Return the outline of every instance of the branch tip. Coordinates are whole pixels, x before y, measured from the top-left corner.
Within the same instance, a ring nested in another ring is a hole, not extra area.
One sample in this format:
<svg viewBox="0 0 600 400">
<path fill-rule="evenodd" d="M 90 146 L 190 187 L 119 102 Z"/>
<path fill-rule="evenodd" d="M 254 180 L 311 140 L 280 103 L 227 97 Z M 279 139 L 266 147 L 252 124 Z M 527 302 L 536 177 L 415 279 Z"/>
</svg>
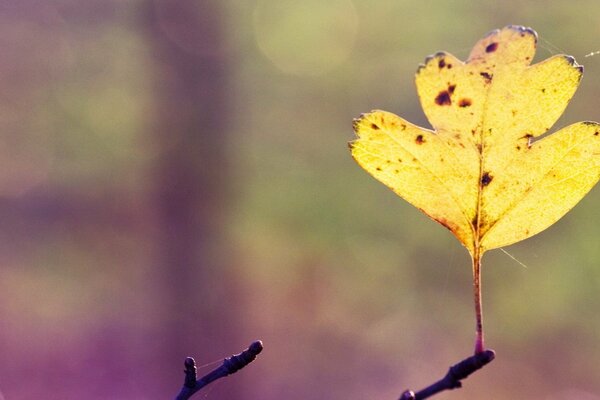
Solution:
<svg viewBox="0 0 600 400">
<path fill-rule="evenodd" d="M 263 350 L 263 346 L 262 341 L 258 340 L 250 344 L 248 348 L 241 353 L 230 357 L 225 359 L 223 363 L 223 366 L 228 374 L 232 374 L 236 372 L 255 360 L 257 355 Z"/>
<path fill-rule="evenodd" d="M 194 358 L 190 357 L 187 357 L 184 362 L 184 366 L 186 367 L 186 370 L 197 367 L 196 366 L 196 364 Z"/>
<path fill-rule="evenodd" d="M 195 360 L 191 357 L 187 357 L 184 362 L 185 368 L 185 378 L 184 385 L 179 394 L 177 395 L 176 400 L 187 400 L 205 386 L 216 380 L 227 376 L 234 373 L 243 368 L 256 359 L 256 356 L 261 353 L 264 347 L 262 341 L 258 340 L 250 344 L 250 346 L 239 354 L 224 359 L 222 365 L 201 378 L 197 380 L 197 370 Z"/>
<path fill-rule="evenodd" d="M 185 375 L 184 386 L 188 388 L 193 388 L 196 386 L 197 372 L 196 364 L 195 360 L 191 357 L 187 357 L 184 362 L 185 369 L 184 371 Z"/>
<path fill-rule="evenodd" d="M 250 344 L 249 348 L 247 349 L 255 355 L 258 355 L 264 348 L 263 344 L 261 340 L 257 340 Z"/>
<path fill-rule="evenodd" d="M 410 390 L 403 392 L 399 400 L 422 400 L 430 397 L 442 391 L 454 389 L 462 387 L 461 381 L 473 373 L 489 363 L 495 358 L 495 351 L 488 349 L 477 353 L 469 357 L 450 367 L 446 375 L 440 380 L 420 391 L 416 393 Z"/>
</svg>

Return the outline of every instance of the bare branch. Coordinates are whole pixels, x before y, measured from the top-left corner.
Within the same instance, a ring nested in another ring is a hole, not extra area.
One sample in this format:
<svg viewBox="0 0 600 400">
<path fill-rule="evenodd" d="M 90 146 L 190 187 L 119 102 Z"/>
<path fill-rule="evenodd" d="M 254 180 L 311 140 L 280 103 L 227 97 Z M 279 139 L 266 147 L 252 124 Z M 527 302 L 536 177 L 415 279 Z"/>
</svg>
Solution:
<svg viewBox="0 0 600 400">
<path fill-rule="evenodd" d="M 253 361 L 256 357 L 263 349 L 263 345 L 261 341 L 255 341 L 243 352 L 225 359 L 220 367 L 212 371 L 203 377 L 197 380 L 197 372 L 195 360 L 189 356 L 184 362 L 185 368 L 185 378 L 184 385 L 175 400 L 186 400 L 205 386 L 214 381 L 234 373 L 241 369 Z"/>
<path fill-rule="evenodd" d="M 421 400 L 426 399 L 442 391 L 460 388 L 462 385 L 460 381 L 466 378 L 471 374 L 484 366 L 490 362 L 495 358 L 495 352 L 491 349 L 485 350 L 465 359 L 451 367 L 445 377 L 422 390 L 416 393 L 410 390 L 406 390 L 401 396 L 399 400 Z"/>
</svg>

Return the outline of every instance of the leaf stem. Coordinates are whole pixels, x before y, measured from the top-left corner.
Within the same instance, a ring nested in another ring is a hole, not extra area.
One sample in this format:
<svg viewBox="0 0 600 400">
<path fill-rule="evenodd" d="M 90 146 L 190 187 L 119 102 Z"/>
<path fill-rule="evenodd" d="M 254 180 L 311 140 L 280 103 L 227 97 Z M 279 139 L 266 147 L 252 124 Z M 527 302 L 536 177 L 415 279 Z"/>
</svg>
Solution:
<svg viewBox="0 0 600 400">
<path fill-rule="evenodd" d="M 476 318 L 476 330 L 475 353 L 476 355 L 482 353 L 484 350 L 483 316 L 482 307 L 481 284 L 481 253 L 477 247 L 473 256 L 473 288 L 475 308 Z"/>
</svg>

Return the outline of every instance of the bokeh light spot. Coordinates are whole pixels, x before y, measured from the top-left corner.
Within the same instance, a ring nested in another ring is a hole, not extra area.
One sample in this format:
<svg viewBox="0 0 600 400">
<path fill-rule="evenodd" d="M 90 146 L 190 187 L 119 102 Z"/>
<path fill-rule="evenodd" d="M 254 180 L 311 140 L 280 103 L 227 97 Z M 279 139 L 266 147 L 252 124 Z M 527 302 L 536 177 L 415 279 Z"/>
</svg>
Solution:
<svg viewBox="0 0 600 400">
<path fill-rule="evenodd" d="M 292 0 L 259 0 L 255 9 L 253 19 L 256 42 L 262 53 L 279 69 L 285 73 L 294 75 L 317 76 L 325 74 L 345 61 L 351 52 L 354 44 L 358 26 L 358 17 L 356 8 L 351 0 L 308 0 L 300 2 Z"/>
</svg>

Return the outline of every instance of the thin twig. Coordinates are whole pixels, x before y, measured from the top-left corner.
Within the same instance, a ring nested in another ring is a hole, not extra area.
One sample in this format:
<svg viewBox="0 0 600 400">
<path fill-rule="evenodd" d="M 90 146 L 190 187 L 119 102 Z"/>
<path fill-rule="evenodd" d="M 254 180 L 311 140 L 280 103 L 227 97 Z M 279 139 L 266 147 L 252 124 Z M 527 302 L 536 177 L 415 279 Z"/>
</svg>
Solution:
<svg viewBox="0 0 600 400">
<path fill-rule="evenodd" d="M 474 355 L 465 359 L 451 367 L 445 377 L 422 390 L 416 393 L 407 389 L 401 396 L 399 400 L 421 400 L 426 399 L 442 391 L 460 388 L 462 385 L 460 381 L 464 379 L 477 370 L 481 368 L 490 362 L 495 358 L 495 351 L 488 349 Z"/>
<path fill-rule="evenodd" d="M 197 374 L 196 363 L 194 359 L 190 357 L 186 358 L 184 363 L 185 367 L 185 378 L 184 385 L 175 400 L 186 400 L 205 386 L 214 381 L 234 373 L 241 369 L 253 361 L 256 357 L 263 349 L 263 345 L 261 341 L 255 341 L 243 352 L 225 359 L 221 366 L 212 371 L 203 377 L 197 380 Z"/>
</svg>

